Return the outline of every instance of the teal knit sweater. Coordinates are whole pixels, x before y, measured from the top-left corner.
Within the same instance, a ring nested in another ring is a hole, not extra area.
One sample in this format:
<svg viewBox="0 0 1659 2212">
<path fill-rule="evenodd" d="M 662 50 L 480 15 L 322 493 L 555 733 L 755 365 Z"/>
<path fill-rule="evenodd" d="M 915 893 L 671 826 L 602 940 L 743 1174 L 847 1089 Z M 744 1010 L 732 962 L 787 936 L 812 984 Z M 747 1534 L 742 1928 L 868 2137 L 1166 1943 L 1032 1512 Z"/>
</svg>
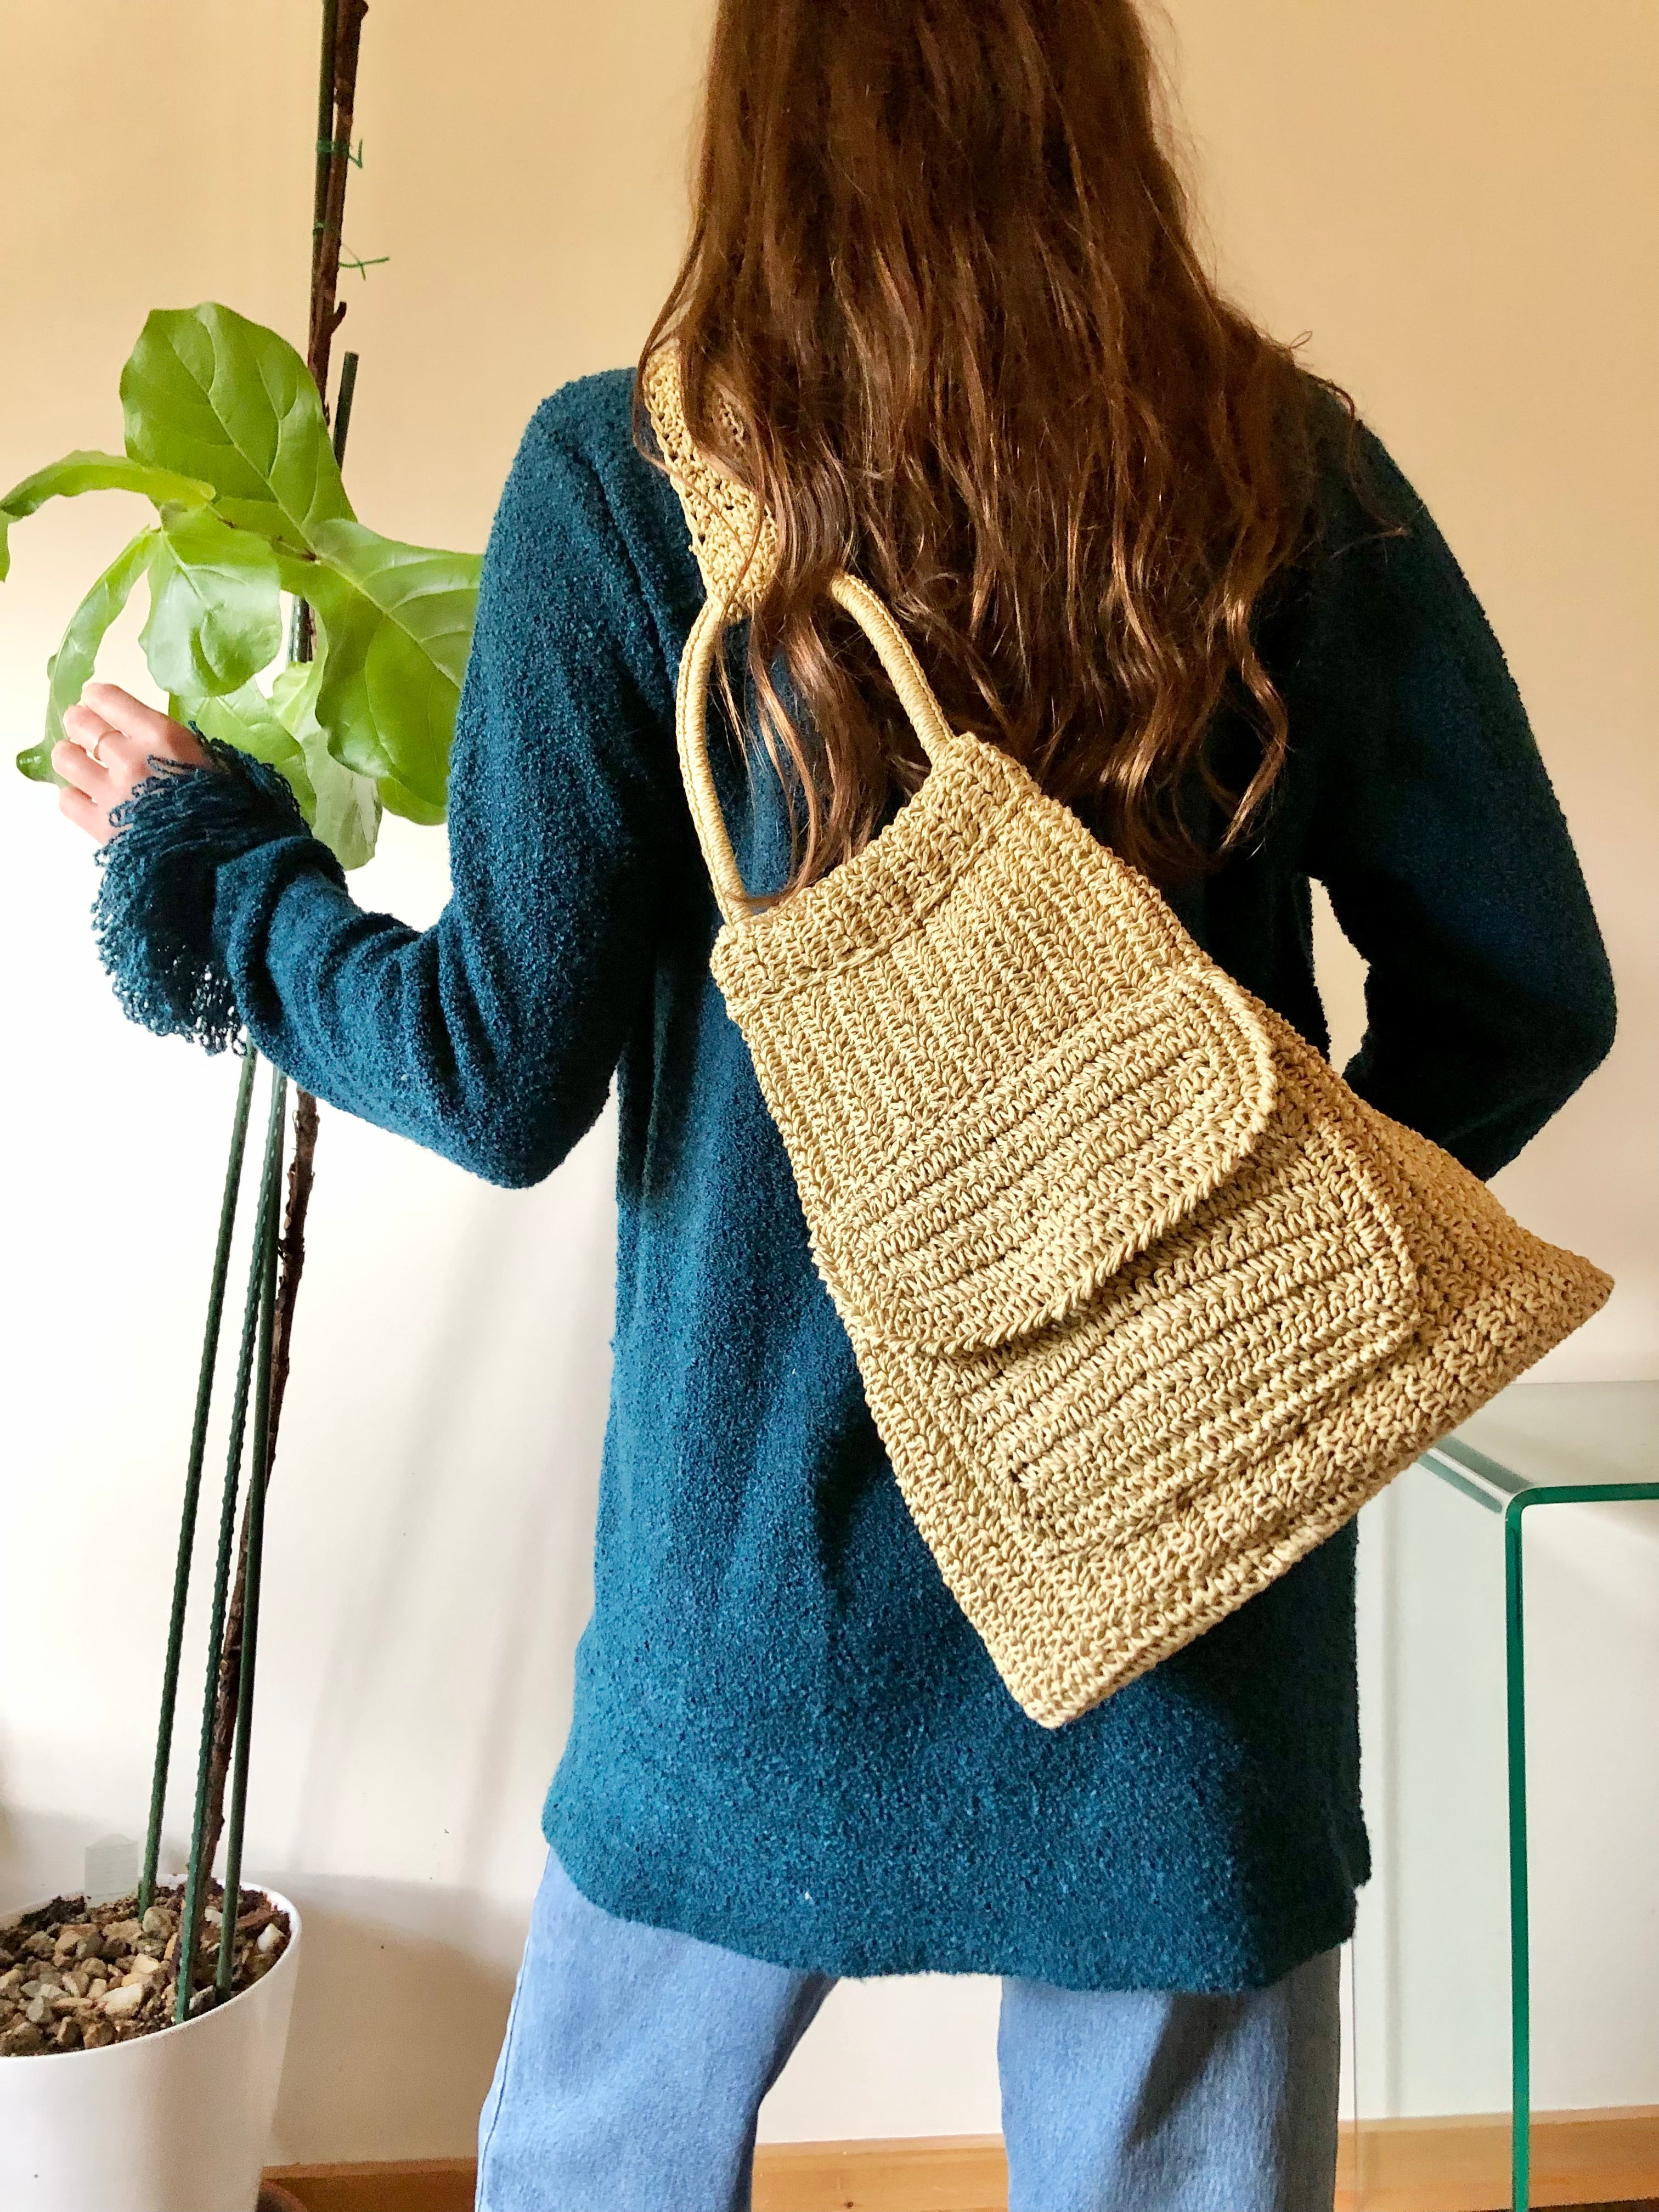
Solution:
<svg viewBox="0 0 1659 2212">
<path fill-rule="evenodd" d="M 858 1975 L 926 1969 L 1006 1972 L 1073 1986 L 1234 1990 L 1266 1983 L 1346 1936 L 1369 1857 L 1359 1802 L 1352 1528 L 1206 1636 L 1083 1718 L 1051 1733 L 1013 1704 L 908 1520 L 870 1418 L 846 1336 L 814 1269 L 787 1158 L 707 965 L 717 919 L 678 781 L 673 679 L 701 589 L 672 489 L 634 448 L 628 374 L 578 382 L 544 404 L 528 429 L 494 526 L 453 758 L 451 903 L 424 933 L 360 909 L 268 772 L 189 773 L 147 784 L 107 861 L 101 901 L 105 953 L 129 1010 L 154 1026 L 220 1039 L 243 1023 L 260 1050 L 322 1098 L 432 1147 L 493 1182 L 523 1186 L 549 1174 L 619 1087 L 619 1234 L 614 1373 L 598 1523 L 595 1607 L 579 1650 L 574 1720 L 545 1803 L 544 1832 L 578 1886 L 601 1907 L 789 1966 Z M 1274 592 L 1260 641 L 1289 708 L 1291 750 L 1264 835 L 1176 904 L 1200 944 L 1323 1051 L 1328 1041 L 1312 973 L 1309 878 L 1319 878 L 1369 967 L 1367 1036 L 1347 1074 L 1360 1093 L 1488 1176 L 1514 1155 L 1607 1050 L 1613 1007 L 1607 964 L 1567 834 L 1497 644 L 1434 525 L 1372 441 L 1371 468 L 1407 532 L 1386 538 L 1333 472 L 1318 553 Z M 775 779 L 745 781 L 730 732 L 716 766 L 747 881 L 780 881 L 787 831 Z"/>
</svg>

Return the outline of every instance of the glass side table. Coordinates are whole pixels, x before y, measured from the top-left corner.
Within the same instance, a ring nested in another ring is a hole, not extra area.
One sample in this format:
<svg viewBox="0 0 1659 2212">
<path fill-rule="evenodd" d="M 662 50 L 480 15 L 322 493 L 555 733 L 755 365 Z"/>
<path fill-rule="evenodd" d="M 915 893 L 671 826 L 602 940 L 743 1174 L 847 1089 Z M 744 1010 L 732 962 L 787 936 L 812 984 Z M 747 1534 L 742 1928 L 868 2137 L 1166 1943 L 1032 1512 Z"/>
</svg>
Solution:
<svg viewBox="0 0 1659 2212">
<path fill-rule="evenodd" d="M 1530 2194 L 1531 2019 L 1528 1852 L 1524 1562 L 1523 1534 L 1526 1515 L 1534 1508 L 1659 1501 L 1659 1450 L 1645 1442 L 1659 1434 L 1659 1385 L 1552 1385 L 1528 1395 L 1555 1401 L 1542 1435 L 1532 1437 L 1510 1457 L 1530 1462 L 1540 1472 L 1526 1472 L 1492 1455 L 1471 1439 L 1493 1427 L 1490 1409 L 1421 1456 L 1420 1465 L 1476 1506 L 1502 1519 L 1504 1562 L 1511 2087 L 1511 2177 L 1513 2212 L 1528 2212 Z M 1590 1416 L 1616 1392 L 1626 1411 L 1610 1450 L 1604 1434 L 1582 1454 L 1573 1449 L 1575 1411 Z"/>
</svg>

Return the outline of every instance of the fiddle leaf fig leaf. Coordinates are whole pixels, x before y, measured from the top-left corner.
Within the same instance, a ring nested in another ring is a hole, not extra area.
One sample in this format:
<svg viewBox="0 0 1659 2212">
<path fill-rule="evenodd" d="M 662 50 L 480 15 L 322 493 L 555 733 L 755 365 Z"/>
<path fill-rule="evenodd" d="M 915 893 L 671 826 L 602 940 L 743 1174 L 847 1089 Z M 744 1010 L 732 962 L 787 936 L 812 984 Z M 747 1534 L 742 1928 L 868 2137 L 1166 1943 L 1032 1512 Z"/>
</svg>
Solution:
<svg viewBox="0 0 1659 2212">
<path fill-rule="evenodd" d="M 42 740 L 17 756 L 17 765 L 25 775 L 38 781 L 60 782 L 51 767 L 50 753 L 63 736 L 63 712 L 79 699 L 83 686 L 94 675 L 98 649 L 107 629 L 121 613 L 135 584 L 149 565 L 161 533 L 153 526 L 137 534 L 95 581 L 72 615 L 58 649 L 48 665 L 49 685 L 46 733 Z"/>
<path fill-rule="evenodd" d="M 188 697 L 222 696 L 235 691 L 270 664 L 281 649 L 283 631 L 280 574 L 276 556 L 265 538 L 223 522 L 211 508 L 164 507 L 161 538 L 150 562 L 150 613 L 139 639 L 153 677 L 161 689 Z"/>
<path fill-rule="evenodd" d="M 348 870 L 374 857 L 382 807 L 375 782 L 355 772 L 333 757 L 314 710 L 324 665 L 315 661 L 291 665 L 278 674 L 272 690 L 272 705 L 302 750 L 307 773 L 315 793 L 315 812 L 308 816 L 314 832 Z"/>
<path fill-rule="evenodd" d="M 283 722 L 271 701 L 251 681 L 226 694 L 194 699 L 185 694 L 175 695 L 171 706 L 175 715 L 191 721 L 203 735 L 230 746 L 275 768 L 289 785 L 308 822 L 314 815 L 315 798 L 301 744 Z"/>
<path fill-rule="evenodd" d="M 444 817 L 449 752 L 474 617 L 481 561 L 477 556 L 410 545 L 380 537 L 354 521 L 331 521 L 315 528 L 316 562 L 285 580 L 313 604 L 326 641 L 315 711 L 334 757 L 378 784 L 386 807 L 418 822 L 436 823 Z"/>
<path fill-rule="evenodd" d="M 101 489 L 119 489 L 142 494 L 160 506 L 167 501 L 181 507 L 200 507 L 214 497 L 213 483 L 126 456 L 91 450 L 78 450 L 67 454 L 17 484 L 0 501 L 0 581 L 9 574 L 9 524 L 27 518 L 53 497 L 70 497 Z"/>
<path fill-rule="evenodd" d="M 135 459 L 212 481 L 218 513 L 225 520 L 298 551 L 309 550 L 318 525 L 352 518 L 313 379 L 299 353 L 276 333 L 212 302 L 191 309 L 152 311 L 121 375 L 127 452 Z"/>
<path fill-rule="evenodd" d="M 175 699 L 173 712 L 193 721 L 203 734 L 234 747 L 275 768 L 288 782 L 309 825 L 346 868 L 356 868 L 373 856 L 380 813 L 373 783 L 346 769 L 330 755 L 313 710 L 321 666 L 314 662 L 291 665 L 278 672 L 269 697 L 252 681 L 225 696 Z"/>
<path fill-rule="evenodd" d="M 481 558 L 383 538 L 357 522 L 345 494 L 317 388 L 301 356 L 276 333 L 212 302 L 150 313 L 121 374 L 126 455 L 76 452 L 19 484 L 0 506 L 0 577 L 4 577 L 8 526 L 50 497 L 106 488 L 141 491 L 158 505 L 161 526 L 135 538 L 87 594 L 51 667 L 46 738 L 18 758 L 25 774 L 50 781 L 49 750 L 61 734 L 61 716 L 92 672 L 99 644 L 141 574 L 149 572 L 151 608 L 140 638 L 155 682 L 207 732 L 266 761 L 286 777 L 317 832 L 348 867 L 373 854 L 382 805 L 419 823 L 444 819 L 450 748 L 476 609 Z M 255 681 L 281 652 L 283 591 L 307 600 L 315 615 L 317 659 L 277 674 L 268 693 Z"/>
</svg>

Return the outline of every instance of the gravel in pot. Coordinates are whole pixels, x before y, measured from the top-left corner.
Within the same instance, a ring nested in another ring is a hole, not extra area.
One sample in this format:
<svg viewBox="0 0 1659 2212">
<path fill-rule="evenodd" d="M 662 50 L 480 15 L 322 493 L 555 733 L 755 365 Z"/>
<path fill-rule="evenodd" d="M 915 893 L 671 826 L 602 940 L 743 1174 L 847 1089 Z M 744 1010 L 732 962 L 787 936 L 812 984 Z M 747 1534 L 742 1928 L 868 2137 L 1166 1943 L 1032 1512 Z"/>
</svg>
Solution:
<svg viewBox="0 0 1659 2212">
<path fill-rule="evenodd" d="M 136 1895 L 90 1905 L 84 1896 L 65 1896 L 0 1923 L 0 2057 L 27 2057 L 95 2048 L 157 2032 L 173 2025 L 183 1885 L 158 1887 L 149 1910 L 137 1917 Z M 270 1970 L 287 1946 L 291 1932 L 287 1917 L 261 1890 L 240 1890 L 230 1996 L 242 1993 Z M 222 1888 L 210 1884 L 198 1942 L 192 2014 L 212 2006 L 222 1931 Z"/>
</svg>

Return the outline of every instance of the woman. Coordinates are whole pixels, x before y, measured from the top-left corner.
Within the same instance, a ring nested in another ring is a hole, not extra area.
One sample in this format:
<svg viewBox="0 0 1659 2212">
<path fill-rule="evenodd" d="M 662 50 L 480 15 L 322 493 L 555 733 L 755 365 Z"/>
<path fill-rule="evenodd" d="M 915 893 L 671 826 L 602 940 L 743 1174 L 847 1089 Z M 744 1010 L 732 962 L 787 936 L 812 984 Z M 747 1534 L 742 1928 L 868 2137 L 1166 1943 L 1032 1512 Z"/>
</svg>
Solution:
<svg viewBox="0 0 1659 2212">
<path fill-rule="evenodd" d="M 1337 1956 L 1370 1863 L 1358 1800 L 1352 1527 L 1199 1641 L 1062 1729 L 1036 1726 L 1006 1692 L 904 1511 L 807 1239 L 787 1158 L 707 968 L 717 916 L 682 797 L 672 738 L 675 671 L 702 592 L 678 502 L 622 371 L 565 388 L 532 422 L 494 526 L 453 761 L 451 904 L 424 933 L 359 910 L 276 786 L 108 686 L 92 686 L 58 756 L 66 813 L 108 846 L 105 951 L 131 1008 L 164 1028 L 229 1003 L 257 1046 L 311 1091 L 509 1185 L 546 1176 L 620 1087 L 619 1286 L 592 1616 L 580 1647 L 574 1721 L 544 1814 L 550 1853 L 481 2140 L 479 2203 L 500 2212 L 690 2212 L 747 2203 L 757 2106 L 836 1977 L 933 1970 L 1005 1976 L 1000 2058 L 1016 2212 L 1328 2207 L 1336 2147 Z M 1159 134 L 1146 34 L 1127 0 L 723 0 L 714 37 L 691 248 L 650 343 L 677 346 L 696 439 L 763 501 L 780 551 L 748 630 L 744 720 L 719 767 L 746 881 L 786 893 L 860 848 L 920 781 L 924 763 L 823 586 L 845 563 L 896 610 L 954 722 L 1004 746 L 1164 890 L 1206 950 L 1326 1050 L 1310 955 L 1310 877 L 1370 963 L 1368 1033 L 1346 1074 L 1361 1094 L 1488 1176 L 1516 1154 L 1605 1054 L 1613 1017 L 1607 969 L 1566 833 L 1497 646 L 1433 522 L 1337 397 L 1213 292 Z"/>
</svg>

